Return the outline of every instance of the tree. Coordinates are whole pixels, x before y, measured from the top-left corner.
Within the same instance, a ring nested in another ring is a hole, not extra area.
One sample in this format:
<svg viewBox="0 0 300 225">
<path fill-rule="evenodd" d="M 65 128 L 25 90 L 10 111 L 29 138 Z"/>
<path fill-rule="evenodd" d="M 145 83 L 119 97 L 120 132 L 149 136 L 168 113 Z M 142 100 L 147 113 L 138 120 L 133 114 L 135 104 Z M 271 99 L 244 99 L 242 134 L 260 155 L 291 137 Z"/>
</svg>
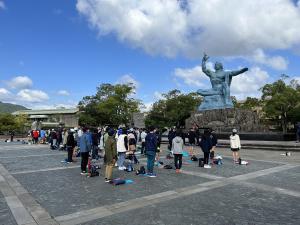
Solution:
<svg viewBox="0 0 300 225">
<path fill-rule="evenodd" d="M 287 125 L 291 120 L 291 116 L 296 108 L 300 102 L 300 94 L 299 90 L 295 89 L 295 84 L 294 82 L 287 85 L 284 81 L 285 77 L 282 78 L 275 82 L 271 84 L 267 84 L 262 87 L 262 100 L 264 101 L 264 105 L 263 109 L 267 117 L 275 120 L 279 120 L 283 132 L 286 133 L 287 131 Z"/>
<path fill-rule="evenodd" d="M 129 124 L 133 112 L 138 112 L 141 102 L 131 97 L 135 89 L 134 84 L 118 84 L 114 85 L 105 83 L 100 85 L 97 89 L 97 93 L 92 96 L 87 96 L 82 99 L 79 103 L 79 107 L 82 112 L 79 119 L 79 124 L 83 126 L 96 126 L 109 124 L 112 125 Z"/>
<path fill-rule="evenodd" d="M 0 114 L 0 131 L 3 132 L 15 131 L 19 132 L 23 132 L 27 121 L 27 116 L 23 115 L 21 115 L 15 116 L 8 113 L 3 113 L 5 114 Z"/>
<path fill-rule="evenodd" d="M 190 113 L 196 110 L 197 106 L 199 106 L 201 102 L 201 97 L 196 93 L 184 94 L 179 91 L 175 89 L 171 91 L 166 94 L 163 94 L 163 99 L 160 100 L 154 103 L 152 108 L 146 117 L 146 126 L 166 127 L 177 126 L 181 126 L 185 125 L 185 120 L 192 114 Z"/>
<path fill-rule="evenodd" d="M 239 108 L 244 109 L 251 109 L 251 110 L 257 107 L 263 106 L 262 105 L 261 100 L 257 99 L 259 98 L 247 97 L 245 101 L 246 102 L 241 103 L 239 107 Z"/>
</svg>

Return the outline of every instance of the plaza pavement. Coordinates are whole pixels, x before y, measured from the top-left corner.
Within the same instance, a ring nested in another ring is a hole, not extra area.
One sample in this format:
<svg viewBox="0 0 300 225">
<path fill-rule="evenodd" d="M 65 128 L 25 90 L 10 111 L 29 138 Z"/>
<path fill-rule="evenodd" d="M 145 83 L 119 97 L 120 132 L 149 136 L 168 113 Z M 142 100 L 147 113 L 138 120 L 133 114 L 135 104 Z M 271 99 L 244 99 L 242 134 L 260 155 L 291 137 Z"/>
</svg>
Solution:
<svg viewBox="0 0 300 225">
<path fill-rule="evenodd" d="M 182 174 L 175 174 L 174 170 L 154 168 L 158 175 L 155 179 L 144 176 L 137 176 L 133 173 L 114 171 L 114 176 L 133 180 L 133 183 L 120 186 L 113 186 L 104 182 L 103 169 L 100 169 L 100 177 L 88 178 L 80 175 L 80 161 L 70 164 L 62 164 L 60 161 L 66 158 L 66 152 L 52 151 L 46 145 L 23 145 L 19 143 L 0 143 L 0 224 L 11 225 L 19 224 L 28 225 L 70 224 L 99 225 L 113 224 L 122 225 L 126 224 L 135 225 L 188 225 L 211 224 L 249 224 L 253 225 L 266 224 L 300 224 L 300 152 L 293 152 L 290 157 L 279 155 L 284 152 L 241 149 L 242 157 L 250 163 L 246 166 L 232 164 L 231 153 L 229 149 L 218 149 L 218 153 L 223 156 L 223 165 L 209 169 L 199 168 L 196 163 L 185 157 Z M 140 161 L 143 165 L 147 161 L 141 157 Z M 162 161 L 168 164 L 168 160 L 162 157 Z M 165 151 L 166 147 L 164 144 L 161 148 Z"/>
</svg>

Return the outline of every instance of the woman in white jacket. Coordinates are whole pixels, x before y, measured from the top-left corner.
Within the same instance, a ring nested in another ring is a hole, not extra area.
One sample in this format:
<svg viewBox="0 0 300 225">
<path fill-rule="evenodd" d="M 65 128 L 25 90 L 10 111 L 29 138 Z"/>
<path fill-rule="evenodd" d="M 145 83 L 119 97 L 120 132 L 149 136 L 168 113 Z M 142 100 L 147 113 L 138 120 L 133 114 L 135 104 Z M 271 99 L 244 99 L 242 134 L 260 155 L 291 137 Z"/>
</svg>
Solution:
<svg viewBox="0 0 300 225">
<path fill-rule="evenodd" d="M 239 157 L 240 159 L 239 151 L 241 148 L 240 138 L 238 134 L 237 135 L 237 130 L 235 129 L 232 130 L 232 135 L 230 135 L 230 145 L 232 153 L 233 153 L 233 157 L 234 163 L 239 163 Z"/>
</svg>

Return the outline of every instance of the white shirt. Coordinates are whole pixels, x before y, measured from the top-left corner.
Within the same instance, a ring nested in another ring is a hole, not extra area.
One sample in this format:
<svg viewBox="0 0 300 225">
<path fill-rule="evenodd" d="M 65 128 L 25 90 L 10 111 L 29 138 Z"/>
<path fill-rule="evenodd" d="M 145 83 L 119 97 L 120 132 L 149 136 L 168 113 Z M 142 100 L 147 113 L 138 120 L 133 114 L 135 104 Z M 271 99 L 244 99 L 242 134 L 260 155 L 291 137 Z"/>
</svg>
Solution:
<svg viewBox="0 0 300 225">
<path fill-rule="evenodd" d="M 239 135 L 235 134 L 236 135 L 230 135 L 230 147 L 234 149 L 241 148 L 241 145 Z"/>
</svg>

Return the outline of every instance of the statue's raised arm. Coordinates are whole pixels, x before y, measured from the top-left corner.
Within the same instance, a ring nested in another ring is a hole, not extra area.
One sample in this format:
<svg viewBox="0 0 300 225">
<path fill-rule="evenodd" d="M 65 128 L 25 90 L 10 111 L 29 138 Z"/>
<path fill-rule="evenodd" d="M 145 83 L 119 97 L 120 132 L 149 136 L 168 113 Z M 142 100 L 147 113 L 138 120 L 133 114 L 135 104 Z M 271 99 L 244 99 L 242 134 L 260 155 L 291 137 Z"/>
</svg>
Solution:
<svg viewBox="0 0 300 225">
<path fill-rule="evenodd" d="M 246 68 L 244 68 L 240 70 L 232 71 L 230 72 L 230 76 L 236 76 L 245 72 L 248 71 L 248 68 L 244 67 Z"/>
<path fill-rule="evenodd" d="M 202 70 L 206 75 L 210 77 L 212 73 L 212 71 L 210 71 L 210 70 L 206 68 L 206 62 L 208 61 L 209 57 L 205 52 L 202 60 Z"/>
</svg>

